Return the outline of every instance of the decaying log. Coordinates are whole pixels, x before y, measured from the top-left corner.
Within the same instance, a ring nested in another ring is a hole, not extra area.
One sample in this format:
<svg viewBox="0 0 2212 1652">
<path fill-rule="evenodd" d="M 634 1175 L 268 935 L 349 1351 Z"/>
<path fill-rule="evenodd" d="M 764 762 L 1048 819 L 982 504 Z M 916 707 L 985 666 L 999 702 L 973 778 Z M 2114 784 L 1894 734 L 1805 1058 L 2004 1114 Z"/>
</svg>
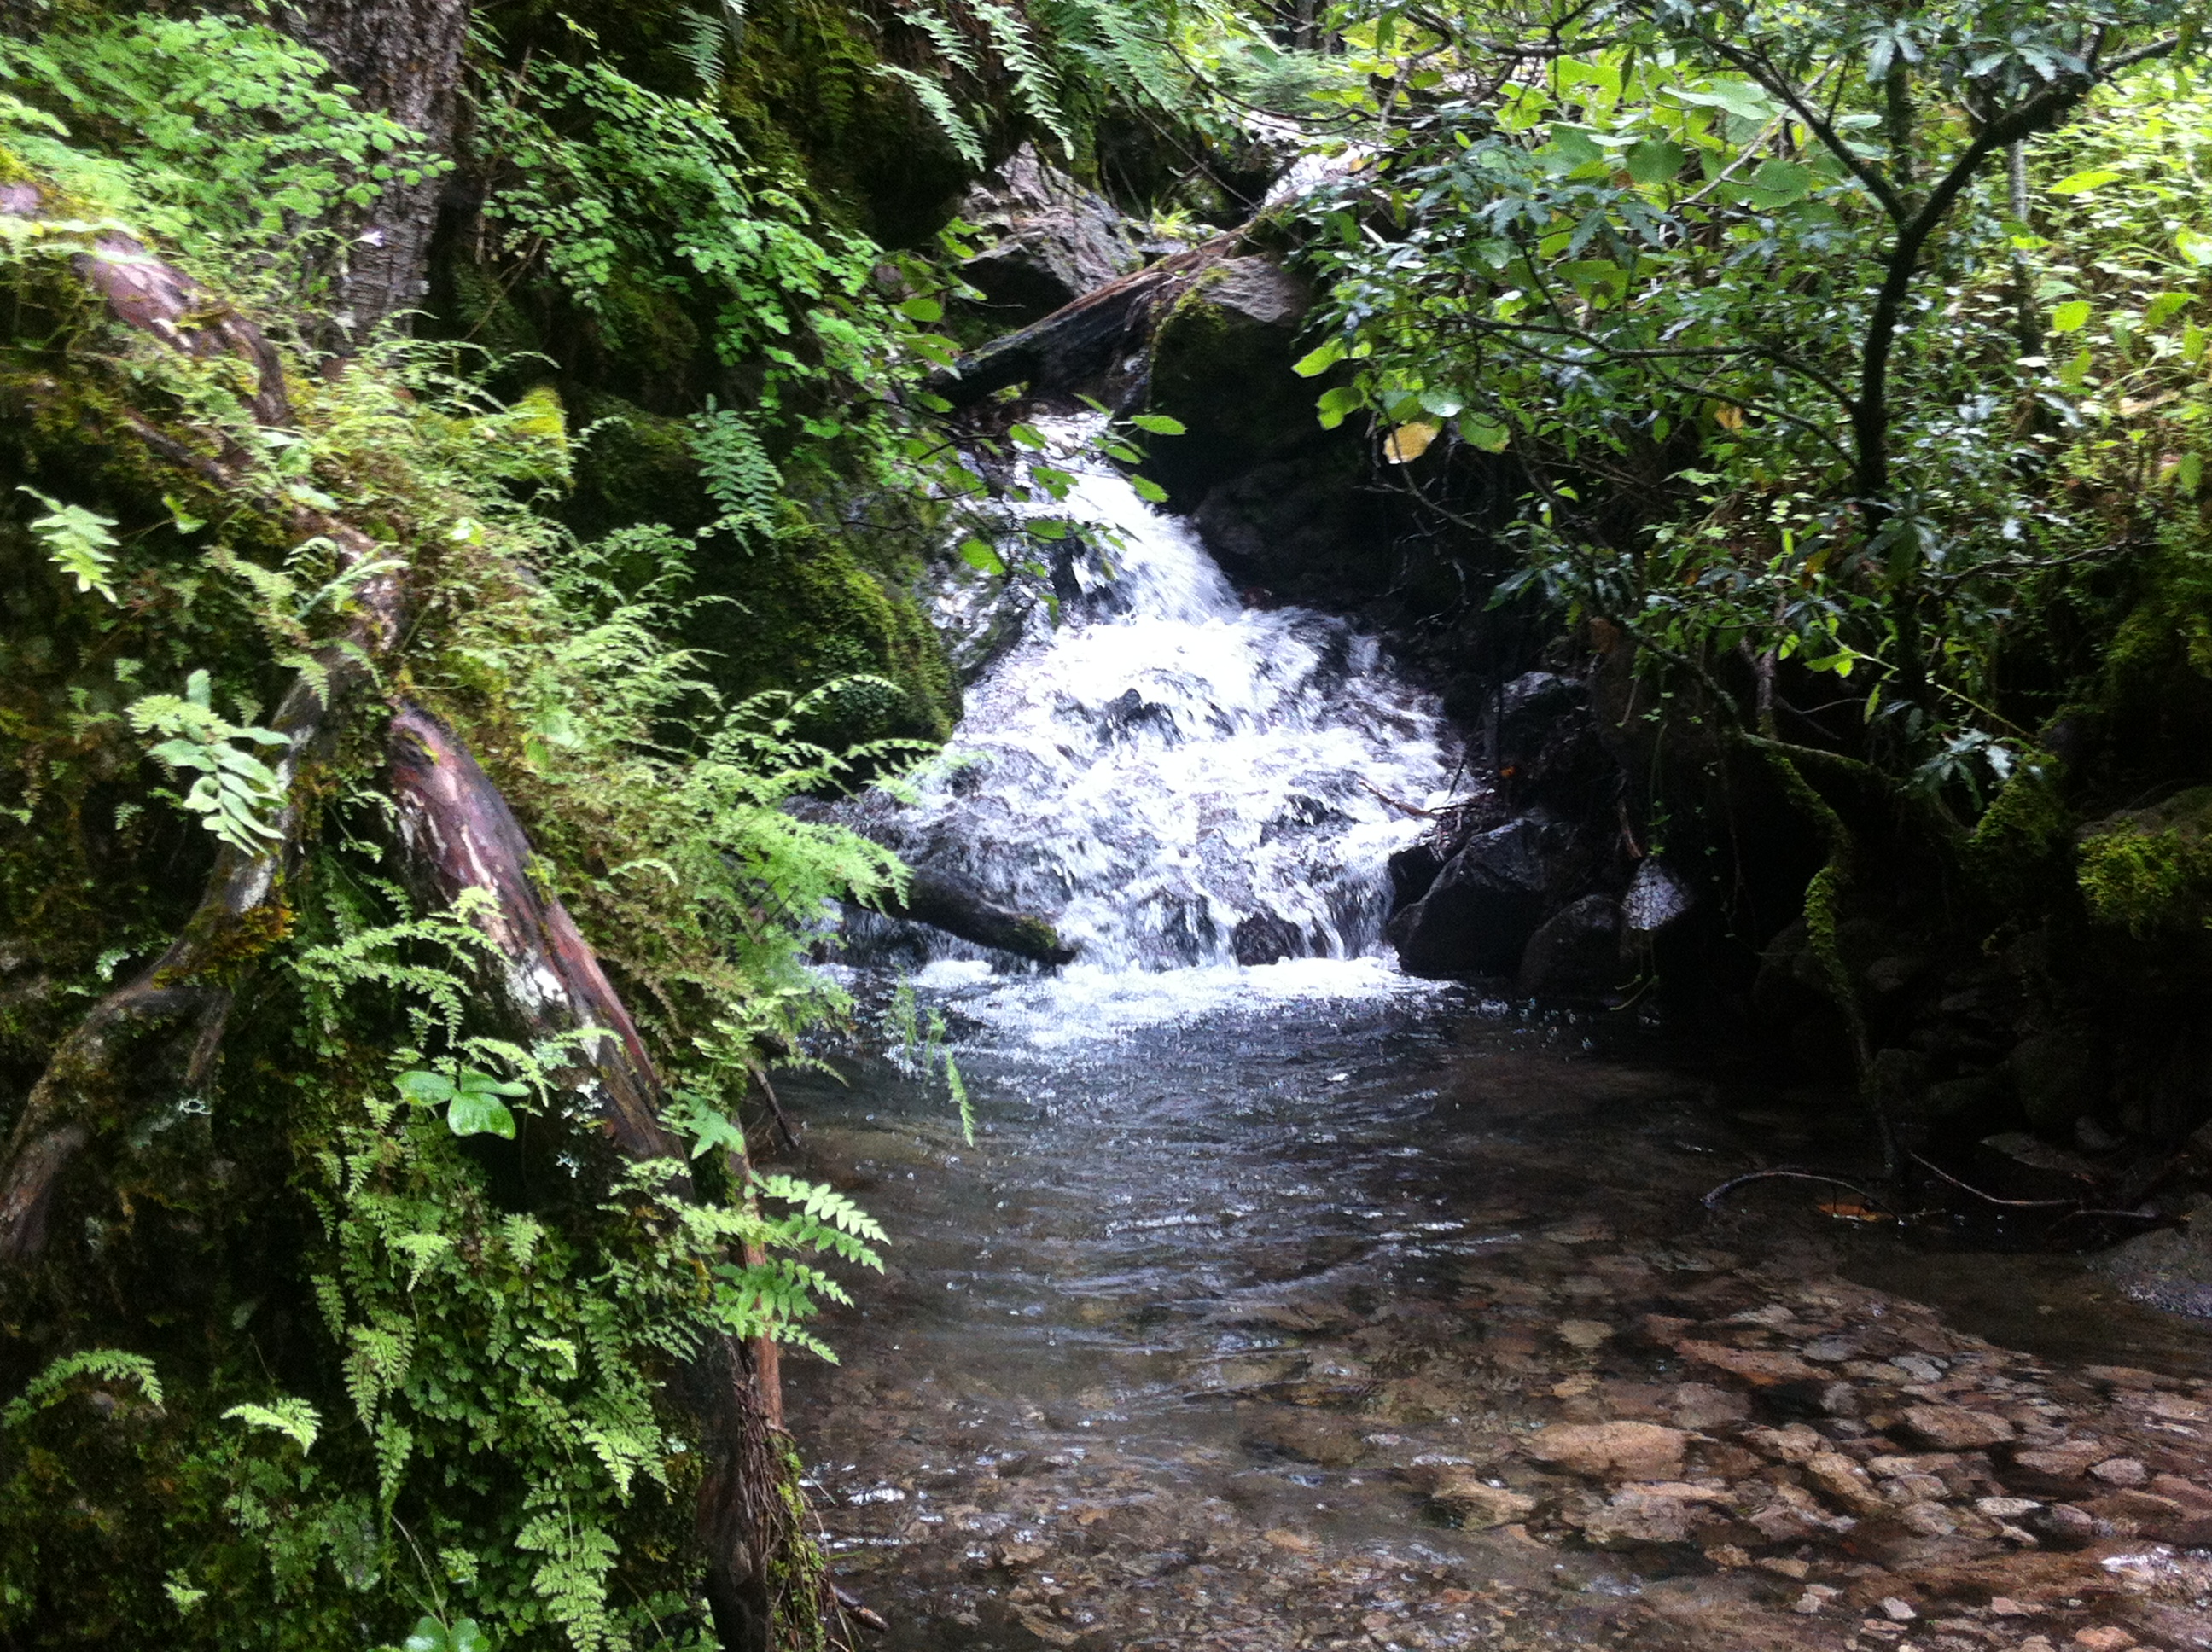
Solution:
<svg viewBox="0 0 2212 1652">
<path fill-rule="evenodd" d="M 1024 328 L 973 351 L 931 379 L 927 387 L 957 407 L 972 407 L 999 390 L 1026 383 L 1032 395 L 1065 394 L 1104 375 L 1117 361 L 1147 339 L 1153 325 L 1209 269 L 1234 254 L 1243 240 L 1242 232 L 1231 231 L 1100 287 Z"/>
<path fill-rule="evenodd" d="M 886 892 L 882 908 L 888 915 L 926 925 L 983 946 L 1002 950 L 1051 967 L 1069 963 L 1079 955 L 1078 948 L 1064 941 L 1052 924 L 1043 918 L 1018 913 L 994 904 L 976 890 L 957 879 L 917 868 L 913 871 L 904 899 Z"/>
<path fill-rule="evenodd" d="M 214 1069 L 240 963 L 281 939 L 289 920 L 285 890 L 315 825 L 299 780 L 352 714 L 380 712 L 375 665 L 394 654 L 413 609 L 405 569 L 396 562 L 359 581 L 346 635 L 325 647 L 286 695 L 271 724 L 293 742 L 276 767 L 288 796 L 269 853 L 222 850 L 194 916 L 157 963 L 97 1004 L 51 1057 L 0 1159 L 0 1266 L 23 1278 L 45 1252 L 54 1193 L 98 1132 L 127 1127 L 155 1103 L 160 1085 L 125 1084 L 120 1074 L 161 1068 L 143 1050 L 144 1035 L 166 1029 L 184 1049 L 186 1085 L 203 1085 Z M 500 1010 L 527 1036 L 599 1029 L 580 1050 L 572 1078 L 615 1147 L 631 1158 L 685 1157 L 658 1119 L 660 1085 L 633 1022 L 562 904 L 531 879 L 529 842 L 498 790 L 452 732 L 414 707 L 402 707 L 390 725 L 388 779 L 400 819 L 406 872 L 419 892 L 447 902 L 471 888 L 491 892 L 485 931 L 503 960 L 491 983 Z M 713 1340 L 678 1375 L 676 1390 L 699 1427 L 707 1472 L 700 1491 L 696 1527 L 716 1634 L 732 1652 L 766 1652 L 771 1624 L 766 1546 L 787 1527 L 769 1430 L 780 1421 L 772 1345 L 750 1357 L 732 1339 Z M 193 357 L 234 356 L 256 375 L 249 404 L 265 422 L 289 417 L 280 360 L 260 331 L 125 236 L 107 235 L 74 264 L 120 323 Z M 139 418 L 133 427 L 153 451 L 222 489 L 251 490 L 250 458 L 218 432 L 191 431 L 213 453 Z M 300 538 L 326 537 L 354 571 L 388 550 L 349 525 L 316 511 L 293 508 L 286 519 Z M 0 214 L 36 217 L 43 204 L 34 185 L 0 185 Z"/>
<path fill-rule="evenodd" d="M 410 880 L 425 907 L 447 909 L 471 890 L 492 895 L 480 921 L 499 958 L 488 975 L 506 1021 L 538 1040 L 595 1029 L 562 1080 L 591 1102 L 602 1129 L 629 1158 L 684 1160 L 684 1148 L 659 1122 L 660 1083 L 630 1017 L 561 902 L 532 876 L 529 841 L 502 795 L 452 732 L 418 708 L 403 705 L 391 720 L 386 772 Z M 724 1338 L 705 1348 L 684 1374 L 685 1401 L 701 1426 L 708 1472 L 698 1497 L 698 1530 L 708 1564 L 708 1596 L 719 1637 L 730 1649 L 765 1647 L 769 1609 L 758 1535 L 772 1527 L 775 1468 L 768 1430 L 781 1423 L 773 1344 L 762 1340 L 748 1353 Z"/>
</svg>

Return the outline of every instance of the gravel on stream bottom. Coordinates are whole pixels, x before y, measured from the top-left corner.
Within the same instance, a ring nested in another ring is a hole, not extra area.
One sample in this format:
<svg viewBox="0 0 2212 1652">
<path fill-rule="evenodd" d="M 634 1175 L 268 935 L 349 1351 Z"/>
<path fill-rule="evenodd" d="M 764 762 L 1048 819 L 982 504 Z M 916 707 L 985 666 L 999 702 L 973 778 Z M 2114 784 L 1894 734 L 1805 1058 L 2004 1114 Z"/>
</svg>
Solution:
<svg viewBox="0 0 2212 1652">
<path fill-rule="evenodd" d="M 921 1243 L 859 1313 L 830 1327 L 848 1368 L 796 1383 L 793 1406 L 836 1576 L 890 1625 L 859 1643 L 901 1649 L 1559 1648 L 2078 1652 L 2212 1648 L 2212 1366 L 2075 1365 L 1991 1345 L 1923 1303 L 1844 1278 L 1851 1243 L 1803 1194 L 1714 1220 L 1695 1193 L 1757 1159 L 1712 1084 L 1464 1027 L 1442 1033 L 1340 1031 L 1334 1044 L 1243 1049 L 1250 1084 L 1278 1098 L 1240 1132 L 1197 1145 L 1097 1095 L 1052 1123 L 1019 1129 L 1036 1073 L 1001 1070 L 992 1145 L 981 1155 L 915 1119 L 827 1118 L 810 1135 L 809 1157 Z M 1081 1185 L 1053 1201 L 1046 1166 L 1088 1141 L 1124 1154 L 1200 1152 L 1244 1220 L 1174 1224 L 1187 1200 L 1160 1204 L 1161 1250 L 1091 1257 L 1084 1235 L 1111 1225 Z M 1271 1164 L 1291 1163 L 1279 1197 L 1310 1192 L 1333 1151 L 1356 1230 L 1287 1216 L 1279 1242 L 1267 1235 Z M 1355 1149 L 1313 1143 L 1308 1092 L 1347 1117 L 1342 1079 L 1364 1059 L 1370 1131 Z M 1000 1209 L 988 1241 L 956 1242 L 962 1212 Z M 1193 1258 L 1171 1278 L 1152 1265 L 1171 1239 Z"/>
</svg>

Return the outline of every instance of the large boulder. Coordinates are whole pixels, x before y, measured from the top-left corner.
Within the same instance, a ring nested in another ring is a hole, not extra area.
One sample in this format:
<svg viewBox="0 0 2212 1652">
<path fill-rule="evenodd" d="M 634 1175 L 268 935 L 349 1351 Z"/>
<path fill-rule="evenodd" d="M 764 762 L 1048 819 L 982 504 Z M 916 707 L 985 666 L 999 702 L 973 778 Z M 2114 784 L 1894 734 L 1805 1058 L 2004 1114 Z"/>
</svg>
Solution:
<svg viewBox="0 0 2212 1652">
<path fill-rule="evenodd" d="M 959 267 L 962 276 L 981 292 L 993 319 L 1019 325 L 1036 319 L 1143 265 L 1145 258 L 1135 228 L 1109 200 L 1043 161 L 1032 144 L 1025 144 L 962 203 L 961 216 L 976 227 L 987 245 Z"/>
<path fill-rule="evenodd" d="M 1571 902 L 1546 920 L 1530 938 L 1522 956 L 1516 983 L 1516 993 L 1530 998 L 1593 998 L 1605 996 L 1620 985 L 1626 974 L 1620 956 L 1621 920 L 1620 903 L 1609 895 L 1597 892 Z"/>
<path fill-rule="evenodd" d="M 1476 835 L 1453 856 L 1420 900 L 1398 912 L 1387 930 L 1406 971 L 1431 978 L 1511 973 L 1568 878 L 1571 833 L 1557 823 L 1537 816 L 1522 816 Z"/>
</svg>

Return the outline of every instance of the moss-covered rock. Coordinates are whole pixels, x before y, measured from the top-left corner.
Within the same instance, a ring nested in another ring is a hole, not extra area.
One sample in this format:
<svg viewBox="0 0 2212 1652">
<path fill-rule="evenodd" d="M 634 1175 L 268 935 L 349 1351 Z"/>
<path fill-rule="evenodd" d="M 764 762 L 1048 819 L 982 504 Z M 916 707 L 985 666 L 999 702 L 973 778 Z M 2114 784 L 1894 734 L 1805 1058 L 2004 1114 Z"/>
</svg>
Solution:
<svg viewBox="0 0 2212 1652">
<path fill-rule="evenodd" d="M 793 507 L 775 540 L 751 551 L 738 551 L 702 569 L 702 589 L 730 600 L 702 608 L 694 640 L 714 655 L 708 673 L 732 700 L 778 689 L 804 695 L 830 689 L 803 722 L 805 737 L 836 747 L 884 738 L 946 738 L 960 714 L 960 690 L 941 642 L 912 591 L 895 574 L 866 567 L 850 545 L 810 522 Z"/>
<path fill-rule="evenodd" d="M 2141 938 L 2161 932 L 2202 931 L 2212 919 L 2212 787 L 2199 787 L 2148 808 L 2118 813 L 2086 828 L 2081 837 L 2079 884 L 2093 918 L 2100 924 L 2124 927 Z"/>
</svg>

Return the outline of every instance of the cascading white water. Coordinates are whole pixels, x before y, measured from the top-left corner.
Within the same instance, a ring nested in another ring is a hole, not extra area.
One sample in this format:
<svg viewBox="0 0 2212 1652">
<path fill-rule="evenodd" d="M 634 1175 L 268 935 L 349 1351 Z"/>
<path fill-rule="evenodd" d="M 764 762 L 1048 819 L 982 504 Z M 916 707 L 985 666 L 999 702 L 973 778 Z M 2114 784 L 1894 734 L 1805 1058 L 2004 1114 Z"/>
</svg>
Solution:
<svg viewBox="0 0 2212 1652">
<path fill-rule="evenodd" d="M 1246 955 L 1355 958 L 1377 948 L 1388 903 L 1387 857 L 1418 837 L 1421 823 L 1383 799 L 1426 805 L 1449 778 L 1436 702 L 1395 675 L 1374 642 L 1340 620 L 1303 610 L 1248 608 L 1183 520 L 1152 510 L 1117 472 L 1086 471 L 1057 513 L 1105 528 L 1115 577 L 1097 599 L 1073 604 L 1055 626 L 1039 621 L 972 686 L 947 770 L 925 784 L 921 803 L 874 823 L 911 861 L 961 877 L 1005 906 L 1053 917 L 1089 969 L 1116 973 L 1234 963 L 1241 924 Z M 941 937 L 930 943 L 937 958 L 983 956 Z"/>
</svg>

